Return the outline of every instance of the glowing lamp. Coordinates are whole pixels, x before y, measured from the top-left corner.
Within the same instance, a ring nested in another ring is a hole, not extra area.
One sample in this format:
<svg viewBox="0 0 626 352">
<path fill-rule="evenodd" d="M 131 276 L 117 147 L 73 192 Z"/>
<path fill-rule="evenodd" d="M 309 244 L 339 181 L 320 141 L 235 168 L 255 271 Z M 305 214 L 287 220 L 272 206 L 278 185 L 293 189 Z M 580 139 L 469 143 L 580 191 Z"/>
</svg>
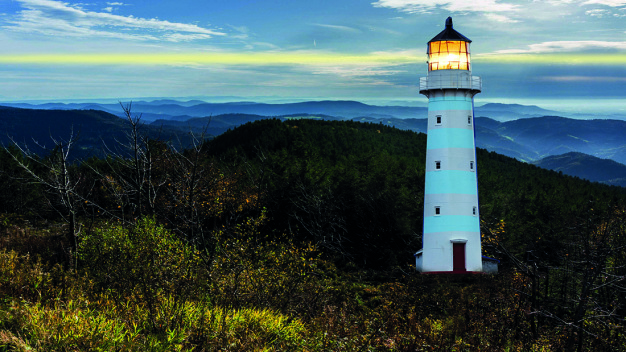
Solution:
<svg viewBox="0 0 626 352">
<path fill-rule="evenodd" d="M 471 40 L 454 30 L 451 17 L 447 17 L 446 26 L 444 30 L 428 42 L 428 46 L 427 50 L 429 71 L 442 70 L 470 70 L 470 47 Z"/>
</svg>

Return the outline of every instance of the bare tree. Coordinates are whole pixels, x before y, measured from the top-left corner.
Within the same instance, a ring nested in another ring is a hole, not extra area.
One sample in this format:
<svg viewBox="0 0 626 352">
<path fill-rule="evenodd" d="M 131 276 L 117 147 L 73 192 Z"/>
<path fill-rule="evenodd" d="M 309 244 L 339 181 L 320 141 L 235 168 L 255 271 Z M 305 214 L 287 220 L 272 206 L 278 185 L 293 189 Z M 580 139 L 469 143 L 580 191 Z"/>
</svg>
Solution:
<svg viewBox="0 0 626 352">
<path fill-rule="evenodd" d="M 31 181 L 39 184 L 44 187 L 47 202 L 63 219 L 68 225 L 66 236 L 67 240 L 70 245 L 70 259 L 77 246 L 77 238 L 80 228 L 76 218 L 82 198 L 76 191 L 81 180 L 79 175 L 73 171 L 70 161 L 70 154 L 78 138 L 72 128 L 69 139 L 62 139 L 51 136 L 54 147 L 50 149 L 36 142 L 39 147 L 48 152 L 47 157 L 41 158 L 29 149 L 27 145 L 23 146 L 11 139 L 15 148 L 5 148 L 5 150 L 13 159 L 29 176 Z"/>
<path fill-rule="evenodd" d="M 171 224 L 181 224 L 176 230 L 183 232 L 188 239 L 197 244 L 204 244 L 208 241 L 207 234 L 212 229 L 207 229 L 204 221 L 207 214 L 203 211 L 202 200 L 210 190 L 215 180 L 212 178 L 213 165 L 204 161 L 204 154 L 206 150 L 205 137 L 206 129 L 199 136 L 190 131 L 192 145 L 186 149 L 179 150 L 171 149 L 172 153 L 168 153 L 171 172 L 171 181 L 168 185 L 168 191 L 166 195 L 170 200 L 164 203 L 169 204 L 169 209 L 165 214 Z M 210 117 L 207 126 L 210 122 Z"/>
<path fill-rule="evenodd" d="M 157 175 L 156 166 L 159 156 L 166 147 L 163 143 L 150 139 L 142 133 L 141 115 L 132 115 L 132 102 L 125 105 L 120 102 L 125 118 L 129 124 L 129 130 L 126 134 L 126 141 L 118 141 L 116 146 L 105 146 L 108 156 L 106 160 L 109 166 L 109 173 L 105 173 L 101 170 L 98 171 L 104 181 L 108 184 L 109 188 L 119 205 L 123 219 L 127 209 L 132 217 L 140 217 L 144 215 L 154 215 L 156 206 L 156 202 L 160 189 L 166 182 L 166 175 Z"/>
</svg>

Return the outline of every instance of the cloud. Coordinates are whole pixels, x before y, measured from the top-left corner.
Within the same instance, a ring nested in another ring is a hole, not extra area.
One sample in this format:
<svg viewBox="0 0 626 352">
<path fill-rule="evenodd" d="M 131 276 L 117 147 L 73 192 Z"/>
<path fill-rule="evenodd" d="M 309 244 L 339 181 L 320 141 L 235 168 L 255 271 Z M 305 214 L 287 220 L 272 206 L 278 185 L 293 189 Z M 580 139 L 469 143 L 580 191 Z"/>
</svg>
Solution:
<svg viewBox="0 0 626 352">
<path fill-rule="evenodd" d="M 626 1 L 624 0 L 589 0 L 585 2 L 584 1 L 583 5 L 589 5 L 593 4 L 604 5 L 612 7 L 621 7 L 626 6 Z"/>
<path fill-rule="evenodd" d="M 248 34 L 250 30 L 249 29 L 247 26 L 236 26 L 228 24 L 230 25 L 226 25 L 239 33 Z"/>
<path fill-rule="evenodd" d="M 229 27 L 236 32 L 229 35 L 230 38 L 235 39 L 244 40 L 249 38 L 250 36 L 250 31 L 248 27 L 246 26 L 236 26 L 228 24 L 227 23 L 227 27 Z"/>
<path fill-rule="evenodd" d="M 611 12 L 605 9 L 593 9 L 585 12 L 586 15 L 593 17 L 602 18 L 606 16 L 610 16 Z"/>
<path fill-rule="evenodd" d="M 71 6 L 67 3 L 53 0 L 17 0 L 24 9 L 17 14 L 15 19 L 7 21 L 8 25 L 3 26 L 3 29 L 29 33 L 38 33 L 51 36 L 86 37 L 84 38 L 97 37 L 143 40 L 184 41 L 203 39 L 225 35 L 225 33 L 193 24 L 179 23 L 156 19 L 148 19 L 132 16 L 123 16 L 112 14 L 106 9 L 102 12 L 88 11 L 76 6 Z M 117 5 L 123 3 L 107 3 Z"/>
<path fill-rule="evenodd" d="M 496 22 L 507 23 L 516 23 L 520 21 L 516 20 L 515 20 L 503 15 L 494 13 L 485 13 L 485 16 L 489 19 Z"/>
<path fill-rule="evenodd" d="M 561 82 L 626 82 L 626 77 L 620 77 L 598 76 L 547 76 L 549 77 L 544 77 L 537 79 L 542 81 Z"/>
<path fill-rule="evenodd" d="M 280 49 L 279 46 L 276 45 L 271 43 L 265 42 L 260 42 L 256 41 L 249 44 L 254 48 L 259 47 L 260 47 L 272 50 L 276 50 Z"/>
<path fill-rule="evenodd" d="M 494 0 L 475 0 L 471 1 L 463 0 L 379 0 L 371 4 L 376 7 L 383 7 L 395 9 L 402 12 L 414 14 L 423 14 L 430 13 L 435 10 L 440 9 L 450 12 L 479 13 L 483 14 L 489 20 L 504 23 L 514 23 L 519 21 L 510 18 L 503 13 L 517 12 L 520 8 L 519 6 L 511 3 Z"/>
<path fill-rule="evenodd" d="M 588 1 L 582 0 L 542 0 L 548 3 L 555 5 L 570 5 L 574 4 L 583 5 L 603 5 L 611 7 L 621 7 L 626 6 L 626 0 L 586 0 Z M 533 1 L 539 1 L 535 0 Z"/>
<path fill-rule="evenodd" d="M 321 24 L 316 23 L 312 25 L 314 25 L 320 27 L 327 28 L 335 30 L 345 32 L 358 33 L 362 32 L 358 29 L 341 25 Z"/>
<path fill-rule="evenodd" d="M 575 2 L 580 2 L 580 0 L 545 0 L 545 2 L 546 2 L 553 5 L 567 5 L 571 4 Z M 533 2 L 537 2 L 541 0 L 533 0 Z"/>
<path fill-rule="evenodd" d="M 403 33 L 399 31 L 393 30 L 387 28 L 379 27 L 368 25 L 367 28 L 369 31 L 392 35 L 395 36 L 399 36 L 403 35 Z"/>
<path fill-rule="evenodd" d="M 313 74 L 328 74 L 351 78 L 379 76 L 389 76 L 400 73 L 404 73 L 406 71 L 394 68 L 394 66 L 383 66 L 367 64 L 363 65 L 357 64 L 351 65 L 326 65 L 314 67 Z"/>
<path fill-rule="evenodd" d="M 199 33 L 193 33 L 189 34 L 185 33 L 168 33 L 170 34 L 165 34 L 161 37 L 167 41 L 176 42 L 188 41 L 208 39 L 212 37 L 212 35 Z"/>
<path fill-rule="evenodd" d="M 626 41 L 552 41 L 548 42 L 529 44 L 527 49 L 509 49 L 496 51 L 491 54 L 529 54 L 552 53 L 577 52 L 602 51 L 619 51 L 626 50 Z M 492 55 L 490 54 L 482 54 L 485 55 Z"/>
<path fill-rule="evenodd" d="M 394 84 L 388 80 L 395 75 L 405 73 L 405 71 L 396 69 L 392 67 L 383 67 L 375 65 L 357 65 L 340 65 L 318 66 L 307 68 L 313 75 L 320 75 L 328 77 L 332 77 L 342 79 L 347 79 L 350 85 L 371 86 L 389 86 Z"/>
<path fill-rule="evenodd" d="M 376 7 L 384 7 L 396 9 L 403 12 L 412 13 L 427 13 L 438 8 L 453 12 L 483 12 L 487 13 L 516 11 L 520 6 L 509 3 L 498 2 L 497 0 L 476 0 L 472 1 L 462 0 L 378 0 L 372 4 Z"/>
</svg>

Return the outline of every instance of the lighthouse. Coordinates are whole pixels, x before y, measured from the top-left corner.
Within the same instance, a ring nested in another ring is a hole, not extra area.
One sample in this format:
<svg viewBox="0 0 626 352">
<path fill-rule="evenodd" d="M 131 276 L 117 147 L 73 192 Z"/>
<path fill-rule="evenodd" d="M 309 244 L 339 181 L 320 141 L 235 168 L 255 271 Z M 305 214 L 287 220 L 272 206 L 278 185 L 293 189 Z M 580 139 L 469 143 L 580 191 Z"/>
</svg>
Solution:
<svg viewBox="0 0 626 352">
<path fill-rule="evenodd" d="M 427 52 L 428 60 L 428 76 L 420 78 L 420 93 L 428 97 L 428 115 L 423 234 L 423 245 L 421 250 L 415 253 L 417 269 L 424 273 L 455 273 L 482 272 L 481 242 L 476 167 L 475 133 L 473 107 L 473 97 L 481 91 L 481 79 L 472 75 L 470 57 L 470 39 L 453 29 L 452 17 L 448 17 L 445 23 L 445 29 L 428 42 Z"/>
</svg>

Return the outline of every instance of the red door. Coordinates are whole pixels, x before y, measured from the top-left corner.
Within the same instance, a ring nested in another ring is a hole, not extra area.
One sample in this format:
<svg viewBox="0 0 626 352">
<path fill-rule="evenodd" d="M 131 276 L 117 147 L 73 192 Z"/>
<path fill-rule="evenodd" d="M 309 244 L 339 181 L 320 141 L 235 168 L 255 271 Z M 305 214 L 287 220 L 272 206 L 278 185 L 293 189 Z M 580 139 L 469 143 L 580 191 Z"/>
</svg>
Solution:
<svg viewBox="0 0 626 352">
<path fill-rule="evenodd" d="M 459 271 L 464 272 L 466 271 L 465 260 L 465 243 L 453 243 L 453 271 Z"/>
</svg>

